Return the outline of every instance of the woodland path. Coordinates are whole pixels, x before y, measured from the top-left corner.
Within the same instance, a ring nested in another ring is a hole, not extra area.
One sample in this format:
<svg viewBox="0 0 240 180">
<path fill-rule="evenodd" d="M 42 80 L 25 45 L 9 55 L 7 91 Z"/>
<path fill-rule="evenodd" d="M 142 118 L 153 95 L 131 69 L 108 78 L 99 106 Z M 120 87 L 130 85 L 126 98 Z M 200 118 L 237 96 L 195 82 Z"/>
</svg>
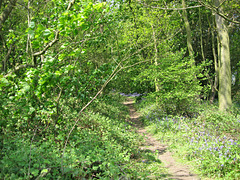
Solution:
<svg viewBox="0 0 240 180">
<path fill-rule="evenodd" d="M 128 106 L 130 114 L 130 119 L 131 123 L 136 129 L 137 133 L 138 133 L 143 136 L 144 136 L 145 141 L 140 147 L 141 150 L 149 150 L 156 153 L 156 149 L 159 153 L 158 158 L 161 162 L 163 162 L 166 168 L 167 168 L 170 175 L 166 178 L 163 179 L 180 180 L 200 180 L 200 178 L 196 175 L 191 173 L 188 166 L 180 163 L 176 162 L 171 153 L 167 149 L 167 145 L 162 144 L 151 135 L 148 133 L 139 119 L 139 115 L 136 111 L 134 107 L 134 103 L 132 99 L 129 98 L 124 104 Z"/>
</svg>

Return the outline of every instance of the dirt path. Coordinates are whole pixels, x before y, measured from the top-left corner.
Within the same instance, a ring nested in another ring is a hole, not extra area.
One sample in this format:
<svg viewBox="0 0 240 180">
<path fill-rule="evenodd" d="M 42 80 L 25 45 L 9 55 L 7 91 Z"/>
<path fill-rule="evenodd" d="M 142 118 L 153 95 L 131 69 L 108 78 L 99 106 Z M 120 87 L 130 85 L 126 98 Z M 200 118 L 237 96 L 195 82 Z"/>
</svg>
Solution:
<svg viewBox="0 0 240 180">
<path fill-rule="evenodd" d="M 169 177 L 164 179 L 186 180 L 200 180 L 200 178 L 196 177 L 198 176 L 191 173 L 188 166 L 180 163 L 176 162 L 172 155 L 168 150 L 167 152 L 167 145 L 163 145 L 148 133 L 139 119 L 139 115 L 136 111 L 133 105 L 134 104 L 133 100 L 129 99 L 128 98 L 128 102 L 123 103 L 129 107 L 130 115 L 130 120 L 133 126 L 136 127 L 138 133 L 144 136 L 145 138 L 145 142 L 140 148 L 143 150 L 149 150 L 153 152 L 156 152 L 156 150 L 159 152 L 158 159 L 165 164 L 166 168 L 167 168 L 170 175 Z"/>
</svg>

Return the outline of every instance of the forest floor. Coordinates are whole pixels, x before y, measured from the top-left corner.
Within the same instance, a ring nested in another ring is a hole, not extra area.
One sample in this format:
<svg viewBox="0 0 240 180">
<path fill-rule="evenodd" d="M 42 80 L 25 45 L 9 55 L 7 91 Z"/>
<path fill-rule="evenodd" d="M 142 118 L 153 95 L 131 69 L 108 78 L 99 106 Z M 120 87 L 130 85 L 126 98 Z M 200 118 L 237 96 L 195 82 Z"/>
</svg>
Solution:
<svg viewBox="0 0 240 180">
<path fill-rule="evenodd" d="M 162 144 L 151 135 L 150 135 L 144 127 L 143 123 L 142 123 L 139 118 L 141 116 L 137 113 L 135 108 L 134 107 L 134 102 L 132 99 L 128 98 L 126 102 L 123 103 L 128 106 L 130 114 L 130 121 L 129 123 L 136 128 L 137 133 L 138 133 L 142 136 L 144 136 L 144 140 L 145 140 L 141 146 L 140 147 L 141 150 L 147 150 L 153 152 L 158 152 L 158 159 L 164 164 L 167 169 L 169 173 L 165 179 L 186 180 L 199 180 L 200 178 L 196 175 L 191 172 L 189 166 L 184 164 L 179 163 L 176 158 L 173 157 L 171 152 L 168 151 L 168 147 L 166 144 Z M 152 179 L 156 179 L 153 177 L 151 178 L 151 174 L 148 178 Z"/>
</svg>

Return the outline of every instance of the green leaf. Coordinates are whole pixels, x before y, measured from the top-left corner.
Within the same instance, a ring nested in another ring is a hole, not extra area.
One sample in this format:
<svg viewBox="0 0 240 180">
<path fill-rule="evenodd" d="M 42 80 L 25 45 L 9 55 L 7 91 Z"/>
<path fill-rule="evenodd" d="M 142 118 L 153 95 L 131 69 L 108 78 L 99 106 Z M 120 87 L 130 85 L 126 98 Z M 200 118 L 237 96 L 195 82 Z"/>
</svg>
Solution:
<svg viewBox="0 0 240 180">
<path fill-rule="evenodd" d="M 60 71 L 56 71 L 55 74 L 56 76 L 60 76 L 62 73 Z"/>
<path fill-rule="evenodd" d="M 40 31 L 44 30 L 46 28 L 41 24 L 39 24 L 37 30 Z"/>
<path fill-rule="evenodd" d="M 52 32 L 48 29 L 47 29 L 43 31 L 43 35 L 44 37 L 48 37 L 51 33 Z"/>
<path fill-rule="evenodd" d="M 48 169 L 43 169 L 41 172 L 41 174 L 49 172 L 48 171 Z"/>
<path fill-rule="evenodd" d="M 37 169 L 33 169 L 31 172 L 32 175 L 37 176 L 39 174 L 39 170 Z"/>
<path fill-rule="evenodd" d="M 66 11 L 61 15 L 66 16 L 70 13 L 67 11 Z"/>
<path fill-rule="evenodd" d="M 0 87 L 5 86 L 9 84 L 9 82 L 6 78 L 2 77 L 0 80 Z"/>
<path fill-rule="evenodd" d="M 35 110 L 35 108 L 31 107 L 30 106 L 29 113 L 33 113 Z"/>
<path fill-rule="evenodd" d="M 84 54 L 86 50 L 87 49 L 82 49 L 81 53 Z"/>
<path fill-rule="evenodd" d="M 32 42 L 33 48 L 39 48 L 40 46 L 40 41 L 38 40 L 33 40 Z M 38 38 L 38 35 L 36 35 L 35 38 Z"/>
<path fill-rule="evenodd" d="M 33 21 L 31 21 L 29 25 L 29 28 L 33 29 L 34 27 L 35 29 L 35 22 Z"/>
<path fill-rule="evenodd" d="M 98 166 L 93 166 L 93 170 L 96 170 L 94 171 L 98 170 Z"/>
</svg>

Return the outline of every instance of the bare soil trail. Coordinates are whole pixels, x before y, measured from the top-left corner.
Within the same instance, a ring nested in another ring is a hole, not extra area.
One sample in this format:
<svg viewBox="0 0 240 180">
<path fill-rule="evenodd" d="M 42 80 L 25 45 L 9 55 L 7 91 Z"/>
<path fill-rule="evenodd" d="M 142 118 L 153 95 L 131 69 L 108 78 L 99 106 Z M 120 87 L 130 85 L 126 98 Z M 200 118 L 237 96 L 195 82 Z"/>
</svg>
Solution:
<svg viewBox="0 0 240 180">
<path fill-rule="evenodd" d="M 147 132 L 143 125 L 139 119 L 139 115 L 136 111 L 134 107 L 134 103 L 132 99 L 129 98 L 124 104 L 128 106 L 130 114 L 130 122 L 136 129 L 137 133 L 138 133 L 145 137 L 145 142 L 140 147 L 141 150 L 149 150 L 153 152 L 159 151 L 158 152 L 158 159 L 162 162 L 163 162 L 166 167 L 167 168 L 170 175 L 163 179 L 180 180 L 200 180 L 200 178 L 196 175 L 191 173 L 191 172 L 188 166 L 180 163 L 176 162 L 171 153 L 167 149 L 167 145 L 162 144 Z"/>
</svg>

